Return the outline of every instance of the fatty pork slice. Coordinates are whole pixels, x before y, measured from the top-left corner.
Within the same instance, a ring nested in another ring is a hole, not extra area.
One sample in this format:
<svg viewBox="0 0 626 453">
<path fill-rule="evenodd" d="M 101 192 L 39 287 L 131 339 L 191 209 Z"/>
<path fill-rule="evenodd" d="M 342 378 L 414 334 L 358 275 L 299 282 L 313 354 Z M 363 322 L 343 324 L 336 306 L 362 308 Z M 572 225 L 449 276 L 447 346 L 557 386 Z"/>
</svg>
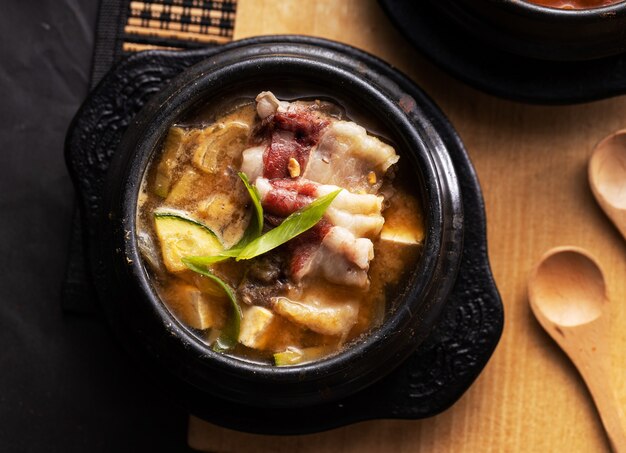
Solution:
<svg viewBox="0 0 626 453">
<path fill-rule="evenodd" d="M 357 237 L 366 237 L 373 238 L 378 236 L 384 224 L 384 218 L 381 213 L 383 197 L 372 194 L 354 194 L 340 187 L 331 185 L 321 185 L 303 178 L 293 179 L 275 179 L 257 178 L 255 184 L 259 192 L 264 209 L 273 216 L 284 217 L 309 204 L 316 199 L 340 189 L 341 191 L 327 210 L 325 217 L 332 225 L 342 227 L 348 230 Z"/>
<path fill-rule="evenodd" d="M 325 217 L 312 229 L 292 241 L 291 248 L 290 274 L 297 283 L 306 277 L 322 277 L 329 282 L 366 289 L 369 285 L 368 275 L 369 263 L 374 258 L 373 242 L 364 235 L 377 236 L 380 232 L 385 219 L 381 216 L 382 201 L 381 197 L 369 194 L 354 194 L 342 189 L 326 212 Z M 334 186 L 323 186 L 301 178 L 297 180 L 268 180 L 264 178 L 258 178 L 255 183 L 260 195 L 264 209 L 269 215 L 282 218 L 307 205 L 317 198 L 341 188 Z"/>
<path fill-rule="evenodd" d="M 258 145 L 244 151 L 242 169 L 253 180 L 260 175 L 270 179 L 302 176 L 306 179 L 320 183 L 341 186 L 352 192 L 378 193 L 386 173 L 399 159 L 393 147 L 368 134 L 364 128 L 353 122 L 340 120 L 323 112 L 316 103 L 279 101 L 271 92 L 262 92 L 256 97 L 258 115 L 262 120 L 262 125 L 256 134 Z M 297 162 L 296 170 L 288 165 L 293 159 Z"/>
<path fill-rule="evenodd" d="M 346 121 L 334 121 L 324 131 L 316 147 L 311 150 L 306 169 L 301 173 L 304 178 L 323 184 L 337 185 L 345 188 L 352 192 L 362 191 L 373 194 L 377 193 L 382 184 L 384 176 L 391 166 L 399 160 L 394 148 L 375 137 L 368 135 L 364 128 L 352 122 Z"/>
<path fill-rule="evenodd" d="M 308 243 L 296 243 L 293 247 L 293 256 L 291 261 L 290 274 L 297 283 L 307 277 L 321 277 L 332 283 L 365 289 L 369 287 L 368 271 L 370 262 L 374 256 L 373 244 L 371 240 L 366 238 L 357 238 L 344 228 L 335 226 L 328 229 L 321 242 L 317 243 L 313 240 Z"/>
<path fill-rule="evenodd" d="M 242 171 L 252 180 L 259 176 L 263 176 L 270 179 L 278 178 L 296 177 L 306 170 L 312 152 L 318 144 L 320 139 L 334 122 L 340 122 L 337 117 L 328 113 L 330 104 L 326 103 L 297 101 L 293 102 L 280 101 L 270 92 L 262 92 L 256 97 L 257 107 L 257 114 L 261 120 L 261 127 L 257 129 L 254 141 L 257 145 L 243 151 Z M 298 163 L 296 170 L 288 164 L 293 160 Z"/>
<path fill-rule="evenodd" d="M 253 173 L 258 172 L 258 165 L 262 165 L 262 175 L 268 179 L 298 176 L 306 166 L 312 149 L 318 142 L 323 130 L 330 124 L 330 117 L 317 109 L 315 103 L 297 102 L 290 103 L 278 100 L 271 92 L 262 92 L 256 98 L 258 115 L 262 120 L 261 126 L 257 132 L 257 139 L 261 139 L 264 149 L 261 163 L 258 155 L 245 152 L 243 166 L 257 168 Z"/>
</svg>

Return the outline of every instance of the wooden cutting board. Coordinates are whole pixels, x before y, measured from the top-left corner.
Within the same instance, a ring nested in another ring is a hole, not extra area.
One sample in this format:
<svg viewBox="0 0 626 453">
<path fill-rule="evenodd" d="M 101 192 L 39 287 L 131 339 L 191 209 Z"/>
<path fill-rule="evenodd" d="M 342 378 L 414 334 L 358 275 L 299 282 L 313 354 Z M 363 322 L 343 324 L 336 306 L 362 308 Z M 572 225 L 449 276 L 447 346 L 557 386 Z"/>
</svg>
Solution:
<svg viewBox="0 0 626 453">
<path fill-rule="evenodd" d="M 626 406 L 626 243 L 595 203 L 587 183 L 586 170 L 592 148 L 603 136 L 626 126 L 626 97 L 573 106 L 548 107 L 519 104 L 483 94 L 447 76 L 414 51 L 393 27 L 374 0 L 238 0 L 234 39 L 267 34 L 305 34 L 336 40 L 361 48 L 395 65 L 424 88 L 448 116 L 464 141 L 482 184 L 486 204 L 489 250 L 492 267 L 505 307 L 505 328 L 500 344 L 483 373 L 457 404 L 437 417 L 416 421 L 381 420 L 365 422 L 319 434 L 283 437 L 252 435 L 224 429 L 191 417 L 189 428 L 189 444 L 196 449 L 214 452 L 265 451 L 272 452 L 367 452 L 372 451 L 415 452 L 609 452 L 608 443 L 591 398 L 574 367 L 535 321 L 529 309 L 526 288 L 529 271 L 546 249 L 564 244 L 586 247 L 603 266 L 612 303 L 611 352 L 613 379 L 622 408 Z"/>
</svg>

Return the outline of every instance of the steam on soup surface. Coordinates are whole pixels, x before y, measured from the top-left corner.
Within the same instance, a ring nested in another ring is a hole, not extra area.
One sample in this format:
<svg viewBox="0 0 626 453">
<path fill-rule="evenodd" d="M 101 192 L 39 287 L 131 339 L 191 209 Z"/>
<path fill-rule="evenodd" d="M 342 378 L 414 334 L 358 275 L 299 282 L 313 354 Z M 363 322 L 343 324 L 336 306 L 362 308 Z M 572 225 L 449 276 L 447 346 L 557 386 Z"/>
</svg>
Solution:
<svg viewBox="0 0 626 453">
<path fill-rule="evenodd" d="M 138 241 L 157 292 L 173 314 L 215 349 L 242 359 L 284 366 L 313 361 L 339 352 L 382 323 L 398 286 L 417 262 L 424 236 L 421 208 L 415 194 L 411 194 L 395 149 L 347 118 L 340 106 L 322 101 L 280 101 L 270 92 L 264 92 L 208 121 L 171 126 L 160 153 L 155 156 L 144 177 L 138 203 Z"/>
</svg>

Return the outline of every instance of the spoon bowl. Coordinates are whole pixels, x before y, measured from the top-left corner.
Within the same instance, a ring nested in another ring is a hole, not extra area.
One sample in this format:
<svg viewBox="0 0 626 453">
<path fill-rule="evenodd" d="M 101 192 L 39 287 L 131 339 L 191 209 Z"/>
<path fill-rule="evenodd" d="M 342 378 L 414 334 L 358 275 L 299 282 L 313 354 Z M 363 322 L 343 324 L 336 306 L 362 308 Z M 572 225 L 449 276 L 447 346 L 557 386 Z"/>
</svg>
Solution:
<svg viewBox="0 0 626 453">
<path fill-rule="evenodd" d="M 531 309 L 541 325 L 570 358 L 582 376 L 592 395 L 614 452 L 626 452 L 626 435 L 619 406 L 612 385 L 607 379 L 610 369 L 608 307 L 605 282 L 602 271 L 594 258 L 581 248 L 571 247 L 560 247 L 547 251 L 529 277 L 529 298 Z"/>
<path fill-rule="evenodd" d="M 540 311 L 543 318 L 557 325 L 574 326 L 590 322 L 601 316 L 606 302 L 606 290 L 603 275 L 596 263 L 587 255 L 579 250 L 569 249 L 562 249 L 557 253 L 553 253 L 544 257 L 536 271 L 533 284 L 530 288 L 531 294 L 530 300 L 534 312 Z"/>
<path fill-rule="evenodd" d="M 624 237 L 626 240 L 626 128 L 608 136 L 596 145 L 589 163 L 588 171 L 589 183 L 596 200 Z"/>
</svg>

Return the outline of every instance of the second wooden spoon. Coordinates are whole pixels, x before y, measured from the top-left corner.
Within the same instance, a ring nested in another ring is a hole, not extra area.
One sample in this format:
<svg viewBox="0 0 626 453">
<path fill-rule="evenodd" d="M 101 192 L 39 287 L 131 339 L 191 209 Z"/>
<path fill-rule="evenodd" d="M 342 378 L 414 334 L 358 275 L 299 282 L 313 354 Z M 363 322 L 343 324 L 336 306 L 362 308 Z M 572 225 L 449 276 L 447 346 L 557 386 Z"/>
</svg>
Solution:
<svg viewBox="0 0 626 453">
<path fill-rule="evenodd" d="M 589 163 L 588 172 L 589 182 L 596 200 L 626 240 L 626 128 L 608 136 L 596 145 Z"/>
<path fill-rule="evenodd" d="M 541 325 L 566 353 L 578 369 L 589 389 L 592 395 L 614 452 L 626 453 L 626 438 L 620 409 L 610 380 L 609 329 L 607 306 L 608 302 L 603 274 L 595 260 L 582 249 L 571 247 L 554 248 L 546 253 L 532 273 L 529 280 L 529 297 L 532 310 Z"/>
</svg>

